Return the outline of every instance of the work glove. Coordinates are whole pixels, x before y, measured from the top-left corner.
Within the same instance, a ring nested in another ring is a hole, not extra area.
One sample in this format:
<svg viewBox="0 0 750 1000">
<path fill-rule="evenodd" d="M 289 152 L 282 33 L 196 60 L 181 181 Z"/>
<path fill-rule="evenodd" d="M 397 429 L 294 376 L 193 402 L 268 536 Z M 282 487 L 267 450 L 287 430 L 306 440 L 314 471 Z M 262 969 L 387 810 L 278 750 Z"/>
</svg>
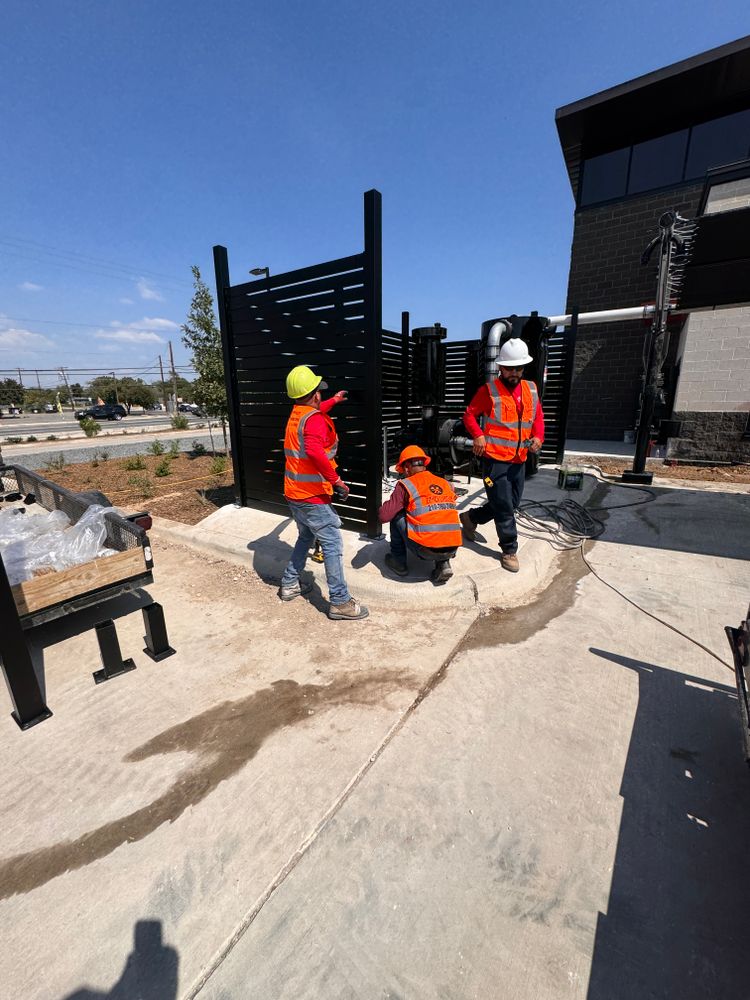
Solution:
<svg viewBox="0 0 750 1000">
<path fill-rule="evenodd" d="M 338 480 L 333 486 L 333 490 L 334 498 L 340 502 L 344 501 L 349 497 L 350 489 L 342 480 Z"/>
</svg>

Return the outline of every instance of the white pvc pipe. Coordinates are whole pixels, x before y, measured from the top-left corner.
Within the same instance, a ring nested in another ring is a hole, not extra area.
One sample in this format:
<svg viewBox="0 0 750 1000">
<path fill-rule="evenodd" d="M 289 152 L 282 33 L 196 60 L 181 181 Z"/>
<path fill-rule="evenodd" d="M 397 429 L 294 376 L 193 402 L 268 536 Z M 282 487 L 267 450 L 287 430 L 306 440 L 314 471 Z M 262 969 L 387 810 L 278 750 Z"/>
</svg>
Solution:
<svg viewBox="0 0 750 1000">
<path fill-rule="evenodd" d="M 599 311 L 578 314 L 578 325 L 590 325 L 598 323 L 607 323 L 632 320 L 647 319 L 654 315 L 654 305 L 641 306 Z M 572 313 L 558 316 L 549 317 L 549 326 L 560 326 L 567 327 L 572 325 Z"/>
</svg>

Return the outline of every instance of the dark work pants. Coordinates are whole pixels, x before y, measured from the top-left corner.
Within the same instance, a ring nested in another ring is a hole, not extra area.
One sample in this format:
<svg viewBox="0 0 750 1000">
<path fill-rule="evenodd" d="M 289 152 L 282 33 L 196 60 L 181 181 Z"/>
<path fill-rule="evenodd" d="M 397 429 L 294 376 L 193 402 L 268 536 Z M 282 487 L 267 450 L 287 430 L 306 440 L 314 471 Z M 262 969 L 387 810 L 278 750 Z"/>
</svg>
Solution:
<svg viewBox="0 0 750 1000">
<path fill-rule="evenodd" d="M 391 521 L 389 525 L 390 531 L 390 550 L 395 559 L 407 563 L 407 551 L 414 553 L 418 558 L 428 561 L 441 562 L 455 557 L 457 549 L 431 549 L 414 542 L 408 537 L 405 512 L 400 512 Z"/>
<path fill-rule="evenodd" d="M 483 525 L 494 519 L 502 552 L 508 554 L 517 553 L 518 541 L 514 512 L 521 500 L 525 481 L 525 463 L 500 462 L 485 458 L 483 462 L 483 474 L 487 500 L 482 506 L 469 511 L 470 520 L 476 525 Z"/>
</svg>

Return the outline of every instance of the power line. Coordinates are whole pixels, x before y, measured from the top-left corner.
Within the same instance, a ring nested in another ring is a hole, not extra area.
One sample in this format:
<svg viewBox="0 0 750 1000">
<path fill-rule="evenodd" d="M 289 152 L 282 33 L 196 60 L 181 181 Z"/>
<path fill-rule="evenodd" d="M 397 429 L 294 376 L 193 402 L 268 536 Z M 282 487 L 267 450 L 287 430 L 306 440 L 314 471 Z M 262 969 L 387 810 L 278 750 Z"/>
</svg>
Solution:
<svg viewBox="0 0 750 1000">
<path fill-rule="evenodd" d="M 150 277 L 182 286 L 188 286 L 192 283 L 186 279 L 140 267 L 65 249 L 26 238 L 0 234 L 0 243 L 32 253 L 69 260 L 77 264 L 92 265 L 122 272 L 134 276 L 146 279 Z"/>
</svg>

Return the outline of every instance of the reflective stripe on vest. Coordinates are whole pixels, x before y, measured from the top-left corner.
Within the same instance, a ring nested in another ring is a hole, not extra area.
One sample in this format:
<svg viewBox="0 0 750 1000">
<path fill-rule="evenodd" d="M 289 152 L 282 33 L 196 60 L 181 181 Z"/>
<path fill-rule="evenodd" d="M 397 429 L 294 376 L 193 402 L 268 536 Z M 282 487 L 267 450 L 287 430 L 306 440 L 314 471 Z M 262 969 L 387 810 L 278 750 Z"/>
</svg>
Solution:
<svg viewBox="0 0 750 1000">
<path fill-rule="evenodd" d="M 534 383 L 526 380 L 521 380 L 521 410 L 520 414 L 512 394 L 498 379 L 487 384 L 492 403 L 492 413 L 485 418 L 484 431 L 487 440 L 485 455 L 497 461 L 525 461 L 528 451 L 523 445 L 530 437 L 538 406 L 538 392 Z"/>
<path fill-rule="evenodd" d="M 455 493 L 446 481 L 425 471 L 401 480 L 409 495 L 409 502 L 406 508 L 407 535 L 413 541 L 426 547 L 437 548 L 458 548 L 462 543 L 462 535 L 459 517 L 455 502 Z"/>
<path fill-rule="evenodd" d="M 331 496 L 333 492 L 332 484 L 319 472 L 307 453 L 304 441 L 304 428 L 309 417 L 321 411 L 312 406 L 295 405 L 287 423 L 284 444 L 285 464 L 284 493 L 288 500 L 304 501 L 311 497 L 324 495 Z M 334 460 L 338 446 L 338 440 L 333 422 L 327 415 L 321 414 L 326 425 L 325 453 L 335 469 L 336 465 Z"/>
</svg>

